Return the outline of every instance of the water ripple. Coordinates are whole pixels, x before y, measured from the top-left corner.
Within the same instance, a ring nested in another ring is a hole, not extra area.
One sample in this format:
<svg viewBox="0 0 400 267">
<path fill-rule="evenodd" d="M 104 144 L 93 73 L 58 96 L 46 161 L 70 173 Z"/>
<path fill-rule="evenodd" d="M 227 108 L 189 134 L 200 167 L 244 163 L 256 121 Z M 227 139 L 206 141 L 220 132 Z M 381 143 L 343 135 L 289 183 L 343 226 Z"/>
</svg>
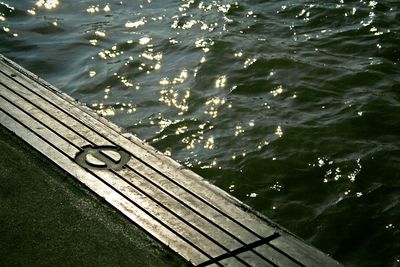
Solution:
<svg viewBox="0 0 400 267">
<path fill-rule="evenodd" d="M 400 6 L 398 1 L 274 1 L 248 0 L 239 2 L 227 0 L 209 1 L 112 1 L 106 2 L 61 0 L 57 1 L 5 1 L 0 3 L 0 51 L 91 107 L 99 113 L 154 145 L 166 154 L 180 161 L 224 189 L 348 265 L 393 265 L 400 259 L 398 243 L 399 199 L 399 129 L 400 100 L 399 96 L 400 52 Z"/>
</svg>

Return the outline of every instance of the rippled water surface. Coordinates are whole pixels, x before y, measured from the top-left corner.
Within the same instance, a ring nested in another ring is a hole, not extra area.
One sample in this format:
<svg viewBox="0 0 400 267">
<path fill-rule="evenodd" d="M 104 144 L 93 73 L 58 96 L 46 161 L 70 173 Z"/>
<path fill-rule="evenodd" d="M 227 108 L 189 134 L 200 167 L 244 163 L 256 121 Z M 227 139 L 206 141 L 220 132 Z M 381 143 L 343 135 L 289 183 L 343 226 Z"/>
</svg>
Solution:
<svg viewBox="0 0 400 267">
<path fill-rule="evenodd" d="M 114 122 L 130 131 L 288 229 L 345 264 L 352 266 L 399 266 L 400 259 L 400 1 L 304 1 L 219 0 L 211 1 L 148 0 L 140 1 L 9 0 L 0 3 L 0 52 L 34 72 Z"/>
</svg>

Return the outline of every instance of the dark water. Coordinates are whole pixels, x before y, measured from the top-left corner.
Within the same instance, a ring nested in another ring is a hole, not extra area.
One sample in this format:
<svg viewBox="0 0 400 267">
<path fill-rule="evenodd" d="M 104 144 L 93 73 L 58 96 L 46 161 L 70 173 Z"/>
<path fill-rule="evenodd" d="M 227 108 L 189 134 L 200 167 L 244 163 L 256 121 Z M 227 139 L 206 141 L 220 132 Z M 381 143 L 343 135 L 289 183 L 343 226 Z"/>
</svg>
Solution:
<svg viewBox="0 0 400 267">
<path fill-rule="evenodd" d="M 111 120 L 142 138 L 309 242 L 348 266 L 400 266 L 400 252 L 400 1 L 266 1 L 256 0 L 232 1 L 184 1 L 172 0 L 124 1 L 10 0 L 0 4 L 0 52 L 31 70 Z"/>
</svg>

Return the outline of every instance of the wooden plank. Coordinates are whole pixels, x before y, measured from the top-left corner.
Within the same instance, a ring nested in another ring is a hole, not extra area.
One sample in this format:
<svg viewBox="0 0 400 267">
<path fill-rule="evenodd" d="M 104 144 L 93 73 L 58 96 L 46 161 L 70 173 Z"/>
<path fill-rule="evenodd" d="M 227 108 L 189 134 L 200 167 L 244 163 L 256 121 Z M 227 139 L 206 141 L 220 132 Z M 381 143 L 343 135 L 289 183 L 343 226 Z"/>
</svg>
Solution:
<svg viewBox="0 0 400 267">
<path fill-rule="evenodd" d="M 312 253 L 310 253 L 312 247 L 302 242 L 297 238 L 293 236 L 289 235 L 284 235 L 277 239 L 271 241 L 270 244 L 272 248 L 278 251 L 282 251 L 293 259 L 302 264 L 302 266 L 339 266 L 341 265 L 324 254 L 320 251 L 316 250 Z"/>
<path fill-rule="evenodd" d="M 246 251 L 239 254 L 238 255 L 239 258 L 246 262 L 251 262 L 251 266 L 264 267 L 272 267 L 277 266 L 270 262 L 266 261 L 262 258 L 257 255 L 252 251 Z M 233 264 L 229 263 L 225 266 L 233 266 L 231 265 Z M 231 259 L 233 258 L 228 258 Z"/>
<path fill-rule="evenodd" d="M 120 146 L 128 149 L 142 161 L 148 163 L 145 167 L 146 174 L 150 175 L 154 175 L 156 170 L 162 175 L 170 178 L 176 183 L 188 189 L 197 197 L 221 211 L 241 224 L 244 228 L 248 228 L 259 237 L 264 237 L 272 234 L 274 229 L 267 227 L 261 225 L 262 219 L 256 216 L 241 216 L 243 209 L 247 209 L 244 204 L 230 196 L 220 189 L 210 185 L 205 180 L 154 149 L 147 144 L 133 136 L 129 136 L 129 139 L 122 136 L 120 131 L 109 131 L 107 128 L 110 123 L 101 122 L 104 124 L 99 124 L 99 119 L 97 114 L 90 114 L 83 106 L 78 106 L 67 96 L 53 89 L 57 97 L 50 91 L 38 83 L 34 83 L 30 78 L 23 75 L 16 74 L 14 69 L 5 69 L 4 72 L 10 75 L 17 75 L 13 79 L 27 86 L 39 95 L 58 107 L 64 107 L 64 112 L 69 113 L 72 117 L 76 118 L 90 128 L 104 136 L 107 136 L 110 141 Z M 116 125 L 111 128 L 116 128 Z"/>
<path fill-rule="evenodd" d="M 301 265 L 294 261 L 290 258 L 271 247 L 269 244 L 266 244 L 255 248 L 254 251 L 258 253 L 268 259 L 269 262 L 271 262 L 277 266 L 294 267 L 299 267 L 297 266 Z"/>
<path fill-rule="evenodd" d="M 188 217 L 194 214 L 198 216 L 192 220 L 194 224 L 203 223 L 204 220 L 208 222 L 214 222 L 213 227 L 204 227 L 205 231 L 214 230 L 218 226 L 215 221 L 216 216 L 210 219 L 202 214 L 209 209 L 210 213 L 215 211 L 206 206 L 201 202 L 187 194 L 181 189 L 159 175 L 153 176 L 149 179 L 142 172 L 143 167 L 141 163 L 136 160 L 132 159 L 128 164 L 129 169 L 122 170 L 120 174 L 131 182 L 144 189 L 154 189 L 149 193 L 161 198 L 173 209 L 179 207 L 175 212 L 180 212 L 185 211 Z M 44 101 L 35 95 L 29 92 L 24 92 L 21 96 L 34 102 L 36 106 L 46 111 L 63 124 L 57 122 L 48 115 L 38 115 L 38 119 L 46 122 L 59 132 L 66 138 L 79 139 L 80 146 L 96 143 L 98 145 L 111 145 L 111 143 L 99 136 L 94 135 L 89 132 L 85 131 L 86 135 L 90 133 L 91 141 L 82 141 L 79 135 L 70 129 L 78 127 L 83 127 L 69 117 L 43 102 Z M 215 235 L 221 242 L 232 242 L 227 247 L 232 250 L 242 245 L 237 237 L 232 235 L 230 231 L 237 231 L 238 226 L 232 224 L 227 224 L 228 229 L 220 227 L 218 231 Z M 6 88 L 1 91 L 12 101 L 20 104 L 25 103 L 23 109 L 31 112 L 34 107 L 16 94 L 22 93 L 13 89 L 14 93 Z M 176 203 L 169 203 L 169 198 L 173 198 Z M 7 78 L 3 78 L 6 83 L 10 83 Z M 73 125 L 69 128 L 63 125 Z M 188 214 L 189 210 L 194 212 Z M 10 89 L 14 86 L 10 84 Z M 226 218 L 220 218 L 224 220 Z"/>
<path fill-rule="evenodd" d="M 215 257 L 230 250 L 225 250 L 209 239 L 204 235 L 194 229 L 190 229 L 190 224 L 187 225 L 172 213 L 161 207 L 165 205 L 154 201 L 149 201 L 144 192 L 139 190 L 140 186 L 135 188 L 119 177 L 117 174 L 107 170 L 93 170 L 89 172 L 101 178 L 108 184 L 109 184 L 120 193 L 136 203 L 138 203 L 151 214 L 155 214 L 159 217 L 163 218 L 163 222 L 183 236 L 192 243 L 201 245 L 202 251 L 206 251 L 210 256 Z M 73 159 L 79 150 L 77 146 L 72 142 L 70 143 L 65 139 L 55 134 L 55 132 L 63 133 L 62 128 L 56 128 L 61 125 L 54 123 L 50 123 L 51 119 L 44 116 L 23 100 L 16 97 L 12 97 L 12 93 L 0 85 L 0 105 L 4 111 L 16 118 L 23 124 L 34 131 L 66 153 L 66 157 Z M 42 121 L 44 121 L 52 126 L 53 131 L 50 131 Z M 159 196 L 156 192 L 150 192 L 155 196 Z M 22 111 L 23 110 L 28 111 L 29 115 Z M 136 180 L 135 177 L 131 177 L 131 180 Z M 197 224 L 198 220 L 191 223 Z M 186 213 L 187 217 L 192 214 Z M 73 140 L 73 135 L 69 137 Z M 212 228 L 208 226 L 207 230 Z M 229 242 L 229 239 L 224 240 Z M 18 103 L 14 105 L 11 103 Z"/>
<path fill-rule="evenodd" d="M 191 206 L 198 209 L 198 211 L 202 213 L 206 212 L 210 214 L 209 218 L 220 218 L 225 221 L 224 228 L 229 232 L 237 233 L 239 238 L 247 242 L 252 242 L 258 238 L 268 236 L 274 233 L 274 228 L 262 226 L 260 218 L 254 217 L 243 218 L 241 209 L 242 203 L 235 203 L 226 198 L 228 195 L 224 192 L 209 185 L 202 179 L 190 171 L 185 171 L 181 166 L 167 158 L 152 148 L 148 148 L 145 152 L 141 147 L 147 145 L 136 142 L 134 147 L 129 139 L 123 137 L 118 133 L 114 131 L 108 131 L 102 127 L 94 117 L 82 112 L 82 107 L 77 107 L 76 104 L 64 101 L 62 98 L 54 98 L 49 91 L 38 84 L 30 85 L 33 82 L 22 76 L 17 74 L 13 78 L 32 89 L 38 90 L 37 95 L 43 97 L 56 107 L 61 107 L 65 106 L 65 111 L 72 113 L 70 118 L 75 118 L 80 115 L 79 120 L 69 121 L 73 125 L 94 136 L 98 132 L 91 132 L 91 129 L 99 130 L 102 135 L 108 137 L 107 144 L 115 144 L 125 148 L 134 155 L 137 155 L 136 160 L 131 162 L 133 168 L 137 170 L 141 170 L 143 175 L 157 179 L 169 178 L 159 182 L 172 187 L 176 190 L 183 191 L 190 194 L 180 194 L 197 200 Z M 9 86 L 15 90 L 23 90 L 23 94 L 28 94 L 27 90 L 24 90 L 19 85 L 3 76 L 2 78 L 7 86 Z M 65 112 L 53 108 L 51 112 L 62 118 L 66 116 Z M 212 193 L 214 189 L 223 192 L 222 195 Z M 9 70 L 10 76 L 16 71 Z M 150 161 L 150 164 L 139 164 Z M 195 179 L 187 179 L 188 176 Z M 250 230 L 244 231 L 242 228 Z M 76 123 L 84 122 L 76 125 Z"/>
<path fill-rule="evenodd" d="M 120 186 L 129 189 L 123 190 L 125 195 L 129 195 L 133 187 L 145 194 L 153 197 L 153 199 L 165 208 L 156 207 L 154 211 L 158 212 L 164 209 L 168 209 L 167 218 L 170 214 L 176 214 L 175 219 L 184 218 L 182 222 L 183 226 L 187 220 L 189 226 L 193 225 L 197 229 L 204 232 L 206 236 L 209 236 L 228 249 L 227 251 L 235 249 L 241 246 L 239 242 L 232 238 L 224 232 L 213 225 L 208 223 L 204 218 L 193 212 L 185 206 L 180 203 L 177 198 L 172 198 L 173 195 L 164 190 L 160 187 L 156 187 L 148 182 L 145 178 L 140 176 L 134 172 L 132 168 L 126 168 L 115 173 L 111 173 L 107 170 L 93 170 L 98 176 L 119 181 L 125 180 L 125 184 Z M 26 94 L 21 97 L 12 91 L 1 85 L 0 86 L 0 95 L 7 99 L 23 110 L 27 111 L 33 118 L 41 122 L 48 127 L 59 133 L 66 140 L 70 141 L 73 146 L 78 149 L 69 157 L 74 157 L 77 153 L 79 147 L 85 146 L 89 144 L 95 144 L 90 141 L 83 138 L 64 125 L 48 115 L 42 112 L 37 112 L 34 105 L 26 101 L 23 97 L 31 95 Z M 97 142 L 98 145 L 109 145 L 109 143 Z M 204 242 L 208 249 L 212 248 L 212 244 L 208 244 Z M 149 209 L 149 204 L 143 201 L 143 204 Z M 219 255 L 225 251 L 220 251 L 215 255 Z M 34 102 L 36 104 L 41 101 L 38 100 Z"/>
<path fill-rule="evenodd" d="M 155 220 L 143 210 L 136 207 L 110 187 L 103 183 L 94 176 L 88 174 L 86 170 L 82 169 L 55 148 L 35 134 L 30 131 L 27 127 L 22 125 L 3 111 L 0 110 L 0 118 L 2 125 L 15 133 L 33 147 L 43 154 L 51 157 L 51 160 L 61 167 L 61 168 L 70 173 L 94 192 L 103 198 L 136 224 L 144 229 L 158 240 L 175 240 L 168 244 L 171 248 L 187 259 L 190 254 L 190 261 L 196 265 L 207 260 L 210 258 L 189 245 L 177 235 L 169 229 L 167 229 L 159 222 Z M 161 231 L 158 229 L 164 229 Z"/>
<path fill-rule="evenodd" d="M 104 198 L 114 206 L 120 206 L 127 213 L 135 213 L 134 222 L 149 230 L 153 236 L 160 236 L 174 228 L 164 227 L 152 219 L 148 211 L 149 207 L 141 201 L 140 205 L 146 212 L 139 212 L 134 204 L 129 201 L 133 198 L 132 195 L 136 192 L 131 192 L 129 199 L 119 193 L 116 189 L 116 181 L 106 180 L 102 181 L 97 177 L 95 173 L 89 173 L 74 162 L 70 155 L 75 155 L 75 148 L 65 142 L 39 123 L 32 120 L 29 116 L 22 112 L 0 98 L 0 105 L 4 114 L 7 114 L 7 118 L 3 115 L 1 123 L 14 132 L 15 125 L 20 126 L 17 132 L 22 132 L 21 127 L 36 130 L 30 134 L 37 134 L 30 144 L 43 153 L 41 149 L 45 148 L 46 155 L 51 155 L 53 161 L 57 163 L 64 163 L 63 168 L 71 173 L 75 173 L 83 171 L 82 182 L 90 187 L 94 191 Z M 179 246 L 191 255 L 199 255 L 188 249 L 189 247 L 185 241 L 177 235 L 167 237 L 172 239 L 171 246 Z M 97 192 L 97 186 L 105 184 L 109 187 L 107 191 L 103 191 Z M 194 233 L 180 229 L 179 233 L 182 235 L 186 233 L 189 236 Z M 134 197 L 139 200 L 144 199 L 142 195 L 136 193 Z M 12 115 L 15 122 L 17 117 L 19 121 L 14 124 L 10 123 Z M 57 144 L 55 148 L 42 139 L 48 140 L 51 144 Z M 56 147 L 63 152 L 62 155 L 58 155 Z M 199 243 L 199 240 L 192 238 L 192 242 Z M 205 257 L 200 257 L 200 262 L 204 261 Z M 89 183 L 86 176 L 92 178 Z M 166 225 L 166 219 L 162 222 Z M 20 136 L 25 138 L 26 135 Z M 113 194 L 109 193 L 113 190 Z"/>
<path fill-rule="evenodd" d="M 337 262 L 315 249 L 305 244 L 225 192 L 210 184 L 200 177 L 132 135 L 123 133 L 121 129 L 80 104 L 36 76 L 4 57 L 0 55 L 0 122 L 76 178 L 157 239 L 164 243 L 195 265 L 207 266 L 317 266 L 322 263 L 326 266 L 339 266 Z"/>
</svg>

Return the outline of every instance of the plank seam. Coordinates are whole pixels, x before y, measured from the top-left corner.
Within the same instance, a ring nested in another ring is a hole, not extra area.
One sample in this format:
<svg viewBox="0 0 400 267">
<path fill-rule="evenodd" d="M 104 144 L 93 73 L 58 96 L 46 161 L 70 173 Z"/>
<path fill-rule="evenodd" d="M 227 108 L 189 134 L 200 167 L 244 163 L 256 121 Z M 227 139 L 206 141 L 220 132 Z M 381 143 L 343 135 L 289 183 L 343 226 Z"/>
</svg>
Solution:
<svg viewBox="0 0 400 267">
<path fill-rule="evenodd" d="M 219 242 L 194 225 L 189 222 L 157 200 L 133 184 L 118 173 L 112 171 L 113 174 L 117 176 L 132 187 L 164 209 L 179 219 L 187 225 L 192 228 L 205 237 L 224 250 L 229 254 L 231 250 L 227 248 Z M 203 215 L 192 208 L 184 202 L 178 199 L 170 193 L 158 185 L 153 182 L 149 178 L 133 169 L 131 166 L 127 166 L 131 171 L 140 176 L 159 190 L 166 194 L 205 220 L 223 232 L 242 244 L 245 248 L 248 245 L 243 241 L 232 234 L 217 224 L 207 218 Z M 48 116 L 76 134 L 77 135 L 88 142 L 93 145 L 96 145 L 85 136 L 81 134 L 59 119 L 55 117 L 47 111 L 40 107 L 35 103 L 23 96 L 18 92 L 15 91 L 5 84 L 1 83 L 3 86 L 38 109 Z M 60 134 L 53 131 L 57 135 L 81 151 L 82 149 L 74 144 L 69 140 L 60 135 Z M 265 257 L 256 251 L 252 250 L 254 254 L 266 261 L 270 261 Z M 103 138 L 107 140 L 107 139 L 97 132 L 94 132 Z M 48 129 L 52 130 L 49 125 L 45 125 Z M 21 108 L 19 109 L 26 113 L 26 111 Z M 239 257 L 238 260 L 244 263 Z M 114 143 L 112 141 L 108 140 L 110 143 Z M 27 89 L 29 89 L 26 86 L 22 85 Z M 131 153 L 128 153 L 133 156 L 135 156 Z M 44 99 L 42 98 L 44 101 L 49 102 Z M 9 76 L 2 72 L 4 75 Z M 69 116 L 73 119 L 76 118 Z M 12 102 L 7 99 L 10 103 Z M 18 82 L 13 79 L 13 81 Z M 38 121 L 35 117 L 34 119 Z M 40 123 L 44 125 L 41 121 Z M 32 117 L 30 113 L 29 115 Z"/>
<path fill-rule="evenodd" d="M 151 165 L 143 160 L 132 153 L 128 151 L 129 154 L 144 165 L 148 167 L 171 182 L 202 202 L 211 208 L 220 213 L 238 225 L 252 234 L 256 236 L 260 239 L 264 238 L 264 237 L 255 232 L 251 229 L 241 223 L 210 203 L 177 182 Z M 84 127 L 90 130 L 104 139 L 113 144 L 119 146 L 115 142 L 111 140 L 107 137 L 87 125 L 83 124 L 82 122 L 77 119 L 75 115 L 61 108 L 54 103 L 18 81 L 14 79 L 7 74 L 0 70 L 1 73 L 27 89 L 28 90 L 53 106 L 57 109 L 69 116 L 73 119 L 79 123 Z M 104 124 L 102 124 L 114 132 L 120 134 L 113 129 L 108 126 Z M 120 136 L 125 139 L 129 142 L 132 142 L 124 136 Z M 77 107 L 74 103 L 69 102 L 70 105 Z M 98 121 L 98 120 L 90 115 L 91 114 L 85 113 L 89 116 Z M 60 98 L 59 94 L 55 94 L 56 96 Z M 62 101 L 66 101 L 65 99 L 61 98 Z M 102 123 L 101 121 L 98 122 Z"/>
<path fill-rule="evenodd" d="M 237 249 L 232 251 L 230 250 L 210 236 L 205 233 L 197 227 L 193 225 L 171 210 L 167 207 L 133 184 L 118 173 L 112 171 L 113 174 L 118 176 L 118 177 L 141 193 L 166 210 L 186 224 L 220 247 L 227 252 L 221 256 L 227 255 L 231 255 L 227 257 L 235 257 L 241 262 L 248 266 L 250 266 L 241 259 L 235 256 L 238 254 L 234 252 L 239 250 Z M 68 125 L 67 125 L 59 119 L 55 117 L 47 111 L 40 107 L 35 103 L 23 96 L 19 93 L 13 90 L 6 85 L 2 83 L 1 84 L 14 94 L 23 99 L 27 102 L 41 111 L 48 116 L 73 132 L 80 137 L 88 142 L 92 145 L 95 144 L 86 137 L 79 133 Z M 33 119 L 41 124 L 58 136 L 68 143 L 72 145 L 80 151 L 82 151 L 81 147 L 77 146 L 73 142 L 56 132 L 50 127 L 28 113 L 20 107 L 16 105 L 8 99 L 3 96 L 0 96 L 4 99 L 32 118 Z M 235 239 L 244 245 L 240 249 L 250 250 L 251 251 L 264 260 L 271 263 L 270 260 L 265 257 L 253 249 L 254 247 L 235 237 Z M 128 166 L 130 170 L 139 175 L 148 181 L 152 181 L 143 175 L 144 174 L 139 173 L 130 166 Z M 223 228 L 213 222 L 211 223 L 219 229 Z M 123 193 L 113 187 L 112 187 L 122 195 L 125 196 Z M 256 242 L 262 241 L 264 238 L 257 241 Z M 155 186 L 159 189 L 159 185 Z M 165 191 L 169 194 L 171 193 Z"/>
<path fill-rule="evenodd" d="M 117 172 L 113 170 L 109 170 L 109 171 L 139 192 L 158 205 L 188 226 L 193 229 L 212 242 L 224 250 L 229 254 L 231 250 L 226 247 L 214 238 L 203 231 L 166 206 L 158 200 L 153 197 L 128 180 Z M 67 128 L 86 141 L 91 145 L 96 145 L 85 136 L 81 134 L 42 108 L 35 103 L 23 96 L 19 93 L 13 90 L 6 85 L 0 82 L 3 86 L 16 95 L 48 116 L 59 123 L 66 128 Z M 54 130 L 49 125 L 45 124 L 37 118 L 31 114 L 27 112 L 21 107 L 2 95 L 0 96 L 4 99 L 42 125 L 69 144 L 75 147 L 77 150 L 82 151 L 82 148 L 76 145 L 75 143 Z M 247 266 L 251 266 L 245 262 L 241 259 L 232 254 L 239 261 Z M 116 189 L 120 194 L 125 196 L 124 193 Z M 258 254 L 257 252 L 254 253 Z"/>
<path fill-rule="evenodd" d="M 155 203 L 160 206 L 173 215 L 205 237 L 221 248 L 227 252 L 225 253 L 235 257 L 239 261 L 248 266 L 248 264 L 234 254 L 231 253 L 231 251 L 212 237 L 205 233 L 200 229 L 189 222 L 157 200 L 133 184 L 118 173 L 114 171 L 110 171 L 115 175 L 145 196 Z M 17 95 L 33 106 L 40 110 L 45 114 L 65 127 L 69 129 L 86 141 L 93 145 L 94 143 L 84 136 L 77 132 L 69 126 L 38 106 L 34 103 L 18 93 L 14 91 L 6 85 L 1 83 L 4 87 L 11 91 L 12 93 Z M 42 122 L 37 118 L 28 113 L 20 107 L 16 105 L 10 100 L 5 97 L 1 95 L 1 97 L 36 121 L 44 126 L 49 130 L 80 151 L 82 151 L 82 148 L 76 145 L 71 141 L 66 138 L 47 125 Z M 267 261 L 269 261 L 264 256 L 255 251 L 252 252 L 257 255 Z M 246 243 L 236 238 L 245 247 L 247 246 Z M 116 190 L 122 195 L 126 196 L 117 189 L 113 187 Z M 129 166 L 132 171 L 136 172 Z M 216 223 L 215 226 L 219 226 Z"/>
<path fill-rule="evenodd" d="M 183 236 L 178 232 L 150 213 L 144 208 L 123 194 L 117 189 L 96 174 L 89 170 L 90 169 L 82 168 L 95 177 L 110 188 L 111 188 L 129 202 L 141 210 L 160 224 L 173 233 L 179 237 L 194 248 L 207 257 L 211 259 L 213 257 L 192 242 Z M 49 142 L 47 142 L 45 138 L 35 132 L 22 122 L 14 116 L 5 110 L 0 106 L 0 110 L 15 121 L 30 131 L 42 140 L 48 144 L 66 157 L 70 160 L 75 164 L 74 158 L 71 157 L 63 151 L 55 146 Z M 57 135 L 52 129 L 48 128 L 42 124 L 44 126 L 51 131 Z M 0 95 L 0 97 L 4 99 L 10 103 L 7 99 Z M 142 227 L 141 228 L 148 232 L 147 230 Z M 25 113 L 28 115 L 30 114 Z M 63 137 L 60 138 L 64 139 Z"/>
<path fill-rule="evenodd" d="M 296 259 L 280 249 L 274 245 L 270 243 L 269 246 L 275 250 L 288 258 L 292 261 L 296 263 L 297 264 L 302 267 L 307 267 L 304 264 L 300 262 Z"/>
<path fill-rule="evenodd" d="M 85 110 L 82 109 L 82 107 L 76 104 L 73 99 L 61 92 L 57 89 L 43 81 L 35 75 L 29 75 L 28 72 L 19 70 L 17 66 L 11 65 L 7 65 L 10 67 L 18 71 L 22 74 L 28 78 L 32 79 L 40 86 L 46 89 L 49 87 L 54 95 L 62 101 L 66 102 L 70 105 L 81 110 L 84 114 L 95 120 L 112 131 L 118 134 L 122 138 L 131 143 L 133 142 L 128 138 L 124 136 L 114 128 L 93 116 Z M 213 205 L 203 198 L 197 195 L 171 178 L 167 175 L 160 171 L 155 167 L 135 155 L 131 153 L 129 153 L 139 161 L 160 175 L 164 177 L 174 184 L 187 192 L 211 208 L 220 213 L 235 223 L 260 239 L 264 237 L 253 230 L 249 228 L 228 214 Z M 71 117 L 83 126 L 97 134 L 111 143 L 115 144 L 115 142 L 111 140 L 91 127 L 80 122 L 76 115 L 68 111 L 61 108 L 54 103 L 50 100 L 44 97 L 15 79 L 7 74 L 0 70 L 3 74 L 14 81 L 44 100 Z M 257 218 L 269 224 L 272 223 L 267 220 L 254 214 Z M 136 146 L 140 147 L 137 143 L 132 143 Z M 231 203 L 234 205 L 237 203 Z"/>
<path fill-rule="evenodd" d="M 269 245 L 269 242 L 275 239 L 280 237 L 280 234 L 276 233 L 270 236 L 256 241 L 247 245 L 234 250 L 229 253 L 226 253 L 214 258 L 200 264 L 195 267 L 204 267 L 223 260 L 233 256 L 233 255 L 237 255 L 244 252 L 251 251 L 253 249 L 265 244 Z M 279 266 L 269 260 L 266 261 L 276 267 Z"/>
</svg>

